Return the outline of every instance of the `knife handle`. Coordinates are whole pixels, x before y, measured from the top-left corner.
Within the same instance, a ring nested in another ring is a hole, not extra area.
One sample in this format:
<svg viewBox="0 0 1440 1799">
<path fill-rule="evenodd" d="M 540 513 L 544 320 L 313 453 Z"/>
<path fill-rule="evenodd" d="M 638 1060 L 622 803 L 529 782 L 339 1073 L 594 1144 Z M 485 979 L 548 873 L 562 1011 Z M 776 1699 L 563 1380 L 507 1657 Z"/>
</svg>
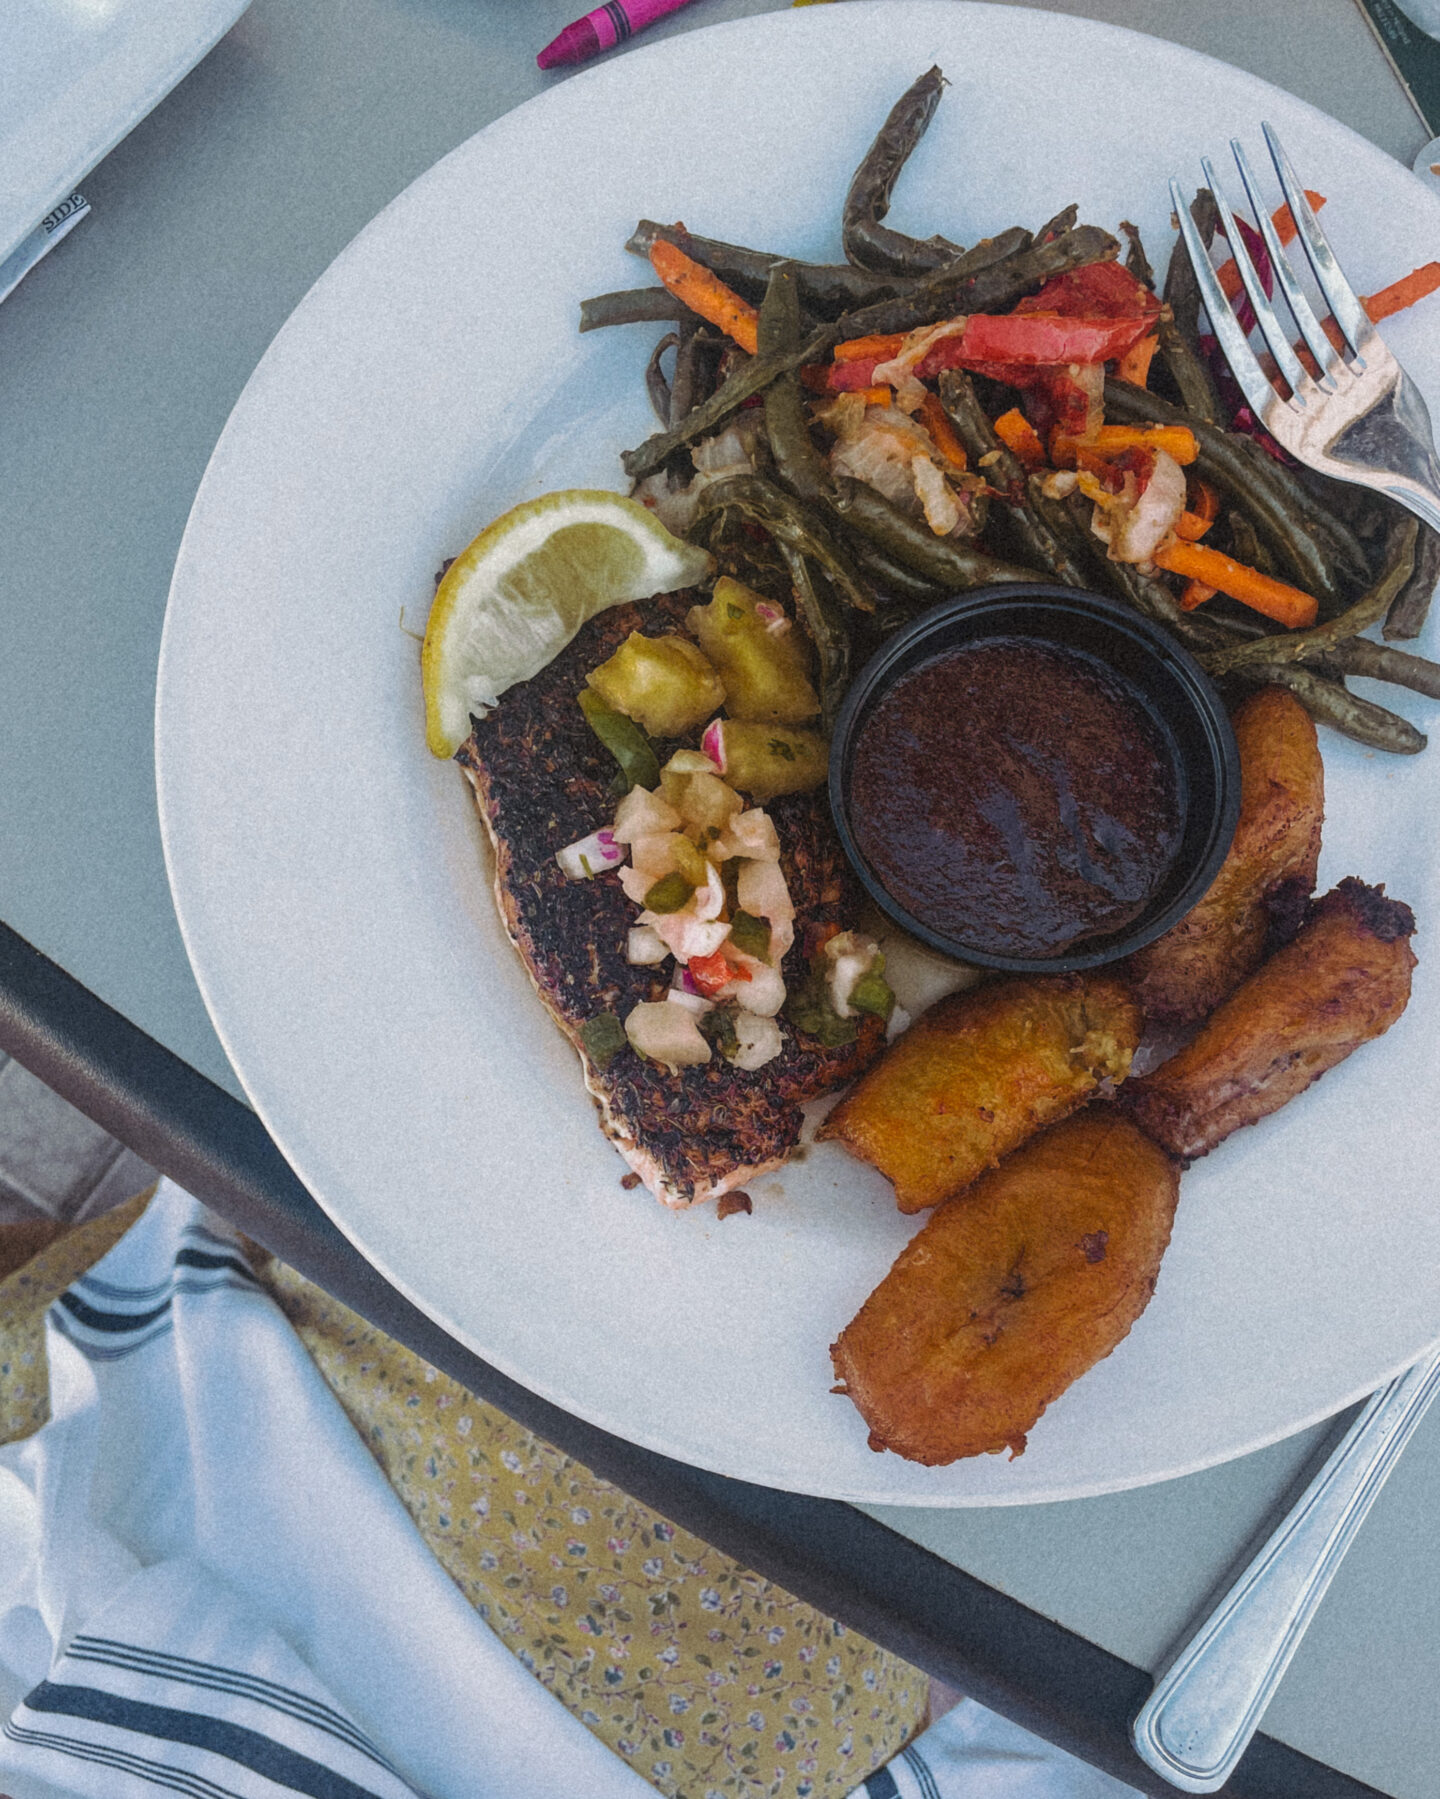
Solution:
<svg viewBox="0 0 1440 1799">
<path fill-rule="evenodd" d="M 1304 1493 L 1215 1609 L 1170 1662 L 1132 1726 L 1132 1742 L 1143 1760 L 1182 1792 L 1202 1794 L 1217 1791 L 1231 1774 L 1253 1735 L 1341 1560 L 1408 1440 L 1440 1388 L 1439 1347 L 1372 1396 Z"/>
</svg>

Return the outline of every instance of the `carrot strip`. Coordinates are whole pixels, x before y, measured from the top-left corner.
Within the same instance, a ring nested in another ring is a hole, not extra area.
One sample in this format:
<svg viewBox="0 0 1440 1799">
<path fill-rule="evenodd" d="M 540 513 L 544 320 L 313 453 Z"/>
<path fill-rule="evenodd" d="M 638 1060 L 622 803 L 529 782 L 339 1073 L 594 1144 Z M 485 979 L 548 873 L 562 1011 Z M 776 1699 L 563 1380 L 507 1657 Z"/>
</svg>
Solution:
<svg viewBox="0 0 1440 1799">
<path fill-rule="evenodd" d="M 1431 262 L 1412 271 L 1398 281 L 1372 295 L 1361 297 L 1361 303 L 1371 321 L 1377 323 L 1406 309 L 1440 288 L 1440 262 Z M 1341 328 L 1333 316 L 1327 314 L 1319 323 L 1327 338 L 1340 355 L 1348 355 L 1348 347 Z M 1303 340 L 1297 340 L 1293 348 L 1301 364 L 1311 376 L 1318 379 L 1322 372 Z M 1267 376 L 1274 382 L 1280 380 L 1278 367 L 1267 353 L 1259 358 Z"/>
<path fill-rule="evenodd" d="M 700 317 L 717 326 L 750 354 L 756 354 L 758 310 L 745 302 L 710 271 L 665 240 L 657 238 L 649 253 L 652 266 L 664 286 Z"/>
<path fill-rule="evenodd" d="M 1183 611 L 1191 611 L 1215 596 L 1216 589 L 1192 578 L 1188 580 L 1179 598 L 1178 603 Z"/>
<path fill-rule="evenodd" d="M 1198 455 L 1198 445 L 1190 427 L 1169 425 L 1145 427 L 1106 425 L 1082 440 L 1056 433 L 1051 442 L 1056 461 L 1073 458 L 1080 446 L 1102 457 L 1117 455 L 1128 449 L 1139 448 L 1164 451 L 1183 466 L 1193 463 Z"/>
<path fill-rule="evenodd" d="M 1189 542 L 1193 542 L 1203 537 L 1209 530 L 1213 521 L 1205 518 L 1196 513 L 1186 510 L 1177 519 L 1173 528 L 1177 537 Z"/>
<path fill-rule="evenodd" d="M 1312 625 L 1319 613 L 1316 598 L 1212 549 L 1175 539 L 1155 550 L 1153 559 L 1158 566 L 1183 577 L 1202 582 L 1292 629 Z"/>
<path fill-rule="evenodd" d="M 898 354 L 905 341 L 903 334 L 873 334 L 839 343 L 833 349 L 833 359 L 838 362 L 872 359 L 885 362 Z"/>
<path fill-rule="evenodd" d="M 1150 365 L 1159 343 L 1158 334 L 1152 334 L 1143 338 L 1116 363 L 1116 378 L 1142 388 L 1146 387 Z"/>
<path fill-rule="evenodd" d="M 1373 322 L 1378 322 L 1414 304 L 1440 287 L 1440 262 L 1433 261 L 1416 269 L 1393 284 L 1364 299 L 1363 304 L 1368 315 Z"/>
<path fill-rule="evenodd" d="M 1047 459 L 1044 445 L 1034 429 L 1018 408 L 1012 408 L 994 420 L 994 430 L 1001 441 L 1029 470 L 1045 466 Z"/>
<path fill-rule="evenodd" d="M 1217 277 L 1227 298 L 1234 302 L 1243 290 L 1243 282 L 1233 257 L 1217 268 Z M 1272 222 L 1282 246 L 1290 244 L 1299 234 L 1288 204 L 1284 204 L 1272 214 Z M 1305 190 L 1305 196 L 1316 213 L 1326 204 L 1326 197 L 1310 190 Z"/>
<path fill-rule="evenodd" d="M 952 467 L 962 471 L 968 469 L 968 456 L 937 396 L 928 392 L 919 409 L 919 416 L 939 452 Z"/>
<path fill-rule="evenodd" d="M 850 391 L 857 392 L 864 399 L 867 406 L 893 406 L 895 398 L 894 390 L 887 385 L 877 385 Z"/>
</svg>

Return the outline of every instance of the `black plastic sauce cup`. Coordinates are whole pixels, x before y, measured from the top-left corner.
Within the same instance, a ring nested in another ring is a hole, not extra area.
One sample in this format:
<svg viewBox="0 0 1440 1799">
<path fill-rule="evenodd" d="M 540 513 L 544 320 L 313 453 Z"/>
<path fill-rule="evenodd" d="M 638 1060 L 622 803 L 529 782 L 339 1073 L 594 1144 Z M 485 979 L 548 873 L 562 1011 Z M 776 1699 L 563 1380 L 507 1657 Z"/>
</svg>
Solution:
<svg viewBox="0 0 1440 1799">
<path fill-rule="evenodd" d="M 885 912 L 910 933 L 935 949 L 971 964 L 1013 972 L 1058 973 L 1087 969 L 1114 961 L 1153 941 L 1181 919 L 1209 888 L 1230 846 L 1239 812 L 1241 784 L 1237 744 L 1218 691 L 1195 659 L 1161 627 L 1105 598 L 1057 585 L 1016 583 L 970 591 L 935 605 L 885 643 L 855 679 L 838 716 L 831 747 L 829 789 L 832 812 L 843 846 L 866 889 Z M 890 893 L 856 842 L 851 809 L 851 775 L 856 745 L 869 716 L 899 678 L 948 650 L 995 638 L 1028 639 L 1039 644 L 1086 652 L 1111 668 L 1138 693 L 1163 726 L 1185 812 L 1180 848 L 1143 911 L 1115 933 L 1084 938 L 1055 956 L 1007 957 L 946 936 L 914 916 Z"/>
</svg>

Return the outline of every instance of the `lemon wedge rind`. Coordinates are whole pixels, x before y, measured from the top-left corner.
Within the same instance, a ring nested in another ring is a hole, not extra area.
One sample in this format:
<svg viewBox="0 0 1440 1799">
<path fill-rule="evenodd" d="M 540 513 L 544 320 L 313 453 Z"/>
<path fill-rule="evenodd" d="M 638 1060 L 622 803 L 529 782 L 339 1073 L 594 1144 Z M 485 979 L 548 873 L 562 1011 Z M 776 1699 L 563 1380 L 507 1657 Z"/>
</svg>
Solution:
<svg viewBox="0 0 1440 1799">
<path fill-rule="evenodd" d="M 427 744 L 436 757 L 452 757 L 469 732 L 471 713 L 482 715 L 507 688 L 540 672 L 573 638 L 584 623 L 609 607 L 694 585 L 714 567 L 708 553 L 677 538 L 639 502 L 604 490 L 561 490 L 518 505 L 485 528 L 452 563 L 436 590 L 422 652 Z"/>
</svg>

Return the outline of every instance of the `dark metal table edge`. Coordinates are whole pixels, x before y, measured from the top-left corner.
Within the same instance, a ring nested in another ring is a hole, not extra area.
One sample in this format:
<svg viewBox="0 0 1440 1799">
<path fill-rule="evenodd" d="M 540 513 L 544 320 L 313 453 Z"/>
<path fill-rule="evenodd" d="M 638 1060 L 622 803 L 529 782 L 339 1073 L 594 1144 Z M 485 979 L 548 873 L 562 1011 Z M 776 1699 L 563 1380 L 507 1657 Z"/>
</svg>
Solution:
<svg viewBox="0 0 1440 1799">
<path fill-rule="evenodd" d="M 714 1475 L 622 1441 L 539 1398 L 464 1349 L 387 1283 L 344 1237 L 285 1162 L 255 1113 L 124 1017 L 7 926 L 0 924 L 0 1047 L 122 1143 L 352 1309 L 563 1452 L 752 1569 L 951 1686 L 1142 1791 L 1162 1798 L 1177 1791 L 1138 1760 L 1128 1740 L 1129 1721 L 1151 1688 L 1149 1674 L 977 1579 L 843 1502 L 809 1498 Z M 1378 1791 L 1261 1734 L 1222 1791 L 1237 1799 L 1385 1799 Z"/>
</svg>

